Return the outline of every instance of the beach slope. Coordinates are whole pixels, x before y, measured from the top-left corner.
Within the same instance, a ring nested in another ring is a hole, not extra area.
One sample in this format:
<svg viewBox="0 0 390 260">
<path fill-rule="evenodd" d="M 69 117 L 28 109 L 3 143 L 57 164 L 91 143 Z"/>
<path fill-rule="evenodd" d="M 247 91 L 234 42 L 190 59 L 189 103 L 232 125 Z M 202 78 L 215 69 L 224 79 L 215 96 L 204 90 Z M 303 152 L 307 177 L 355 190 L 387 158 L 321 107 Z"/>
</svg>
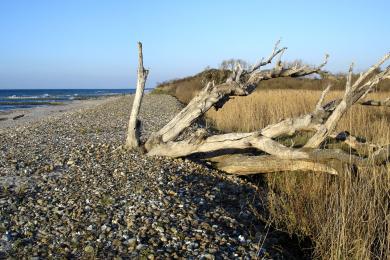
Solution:
<svg viewBox="0 0 390 260">
<path fill-rule="evenodd" d="M 230 176 L 187 160 L 148 157 L 140 153 L 127 151 L 122 148 L 125 138 L 132 96 L 110 98 L 103 102 L 79 109 L 73 109 L 24 124 L 2 128 L 0 136 L 0 257 L 55 257 L 80 258 L 87 257 L 110 258 L 117 256 L 132 258 L 147 257 L 151 260 L 155 257 L 166 258 L 192 257 L 205 259 L 246 257 L 285 258 L 292 259 L 302 257 L 296 245 L 285 235 L 266 227 L 258 218 L 263 209 L 264 191 L 238 177 Z M 174 97 L 164 95 L 146 95 L 141 110 L 143 139 L 166 123 L 183 107 Z"/>
</svg>

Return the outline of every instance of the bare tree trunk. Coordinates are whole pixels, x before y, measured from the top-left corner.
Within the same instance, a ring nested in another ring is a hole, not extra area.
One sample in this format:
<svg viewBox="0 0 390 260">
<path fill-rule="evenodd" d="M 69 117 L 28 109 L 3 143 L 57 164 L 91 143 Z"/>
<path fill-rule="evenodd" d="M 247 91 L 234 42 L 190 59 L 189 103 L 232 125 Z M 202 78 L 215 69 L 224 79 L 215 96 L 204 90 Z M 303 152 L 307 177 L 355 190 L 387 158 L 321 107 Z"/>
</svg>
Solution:
<svg viewBox="0 0 390 260">
<path fill-rule="evenodd" d="M 390 53 L 360 76 L 356 81 L 352 83 L 352 65 L 351 65 L 343 97 L 323 105 L 325 97 L 329 91 L 330 85 L 325 89 L 321 95 L 314 110 L 310 113 L 294 118 L 286 119 L 278 123 L 269 125 L 263 129 L 249 133 L 230 133 L 210 136 L 205 129 L 199 129 L 189 137 L 179 137 L 183 132 L 212 107 L 220 108 L 233 96 L 243 96 L 250 95 L 261 81 L 282 77 L 301 77 L 315 73 L 321 73 L 322 67 L 326 64 L 328 55 L 322 64 L 316 67 L 297 65 L 285 68 L 280 59 L 286 48 L 278 48 L 278 42 L 275 46 L 270 56 L 266 61 L 262 60 L 250 69 L 244 70 L 238 65 L 226 82 L 218 85 L 210 82 L 190 103 L 167 124 L 158 131 L 152 134 L 149 139 L 145 141 L 144 147 L 149 155 L 176 157 L 194 156 L 211 161 L 215 167 L 229 173 L 242 175 L 286 171 L 312 171 L 336 174 L 346 166 L 361 169 L 376 166 L 381 167 L 388 162 L 390 151 L 390 145 L 382 146 L 364 142 L 346 132 L 335 135 L 334 132 L 339 121 L 351 106 L 367 95 L 382 80 L 390 78 L 390 66 L 382 72 L 373 76 L 373 72 L 386 61 L 390 58 Z M 137 117 L 141 101 L 147 73 L 142 64 L 142 49 L 139 43 L 140 53 L 140 61 L 138 73 L 137 91 L 130 119 L 127 146 L 134 149 L 140 145 L 137 133 Z M 278 142 L 275 138 L 293 135 L 301 131 L 310 131 L 315 133 L 303 147 L 288 147 Z M 320 146 L 330 139 L 337 142 L 342 142 L 358 152 L 356 153 L 346 152 L 339 149 L 331 149 Z M 271 63 L 276 56 L 280 56 L 274 67 L 262 71 L 261 67 Z M 247 154 L 248 149 L 256 153 Z M 386 104 L 388 99 L 381 103 Z"/>
<path fill-rule="evenodd" d="M 144 92 L 145 84 L 148 74 L 148 70 L 143 67 L 143 59 L 142 46 L 141 42 L 138 42 L 138 50 L 139 54 L 138 61 L 138 65 L 137 82 L 136 91 L 133 103 L 130 117 L 128 126 L 128 130 L 126 142 L 126 147 L 132 149 L 137 149 L 140 145 L 140 139 L 139 141 L 140 136 L 138 116 L 143 96 Z"/>
<path fill-rule="evenodd" d="M 359 102 L 359 104 L 367 106 L 379 106 L 390 107 L 390 97 L 384 100 L 370 100 Z"/>
<path fill-rule="evenodd" d="M 384 72 L 380 73 L 372 78 L 366 82 L 367 78 L 386 61 L 390 58 L 390 53 L 382 58 L 378 63 L 369 68 L 366 72 L 361 74 L 359 78 L 352 84 L 352 74 L 353 64 L 351 65 L 348 76 L 344 95 L 341 101 L 334 110 L 327 120 L 315 134 L 305 145 L 306 148 L 316 148 L 320 146 L 323 142 L 335 129 L 339 121 L 346 112 L 351 106 L 357 102 L 364 96 L 371 91 L 374 85 L 378 84 L 380 80 L 389 77 L 389 70 L 385 70 Z"/>
<path fill-rule="evenodd" d="M 282 159 L 275 156 L 250 156 L 238 154 L 233 155 L 227 155 L 210 158 L 210 161 L 214 163 L 217 168 L 231 174 L 240 175 L 248 175 L 260 173 L 264 174 L 266 173 L 281 172 L 290 171 L 288 172 L 297 171 L 305 171 L 320 172 L 335 175 L 339 172 L 335 169 L 336 167 L 324 163 L 316 162 L 305 160 L 300 160 Z"/>
<path fill-rule="evenodd" d="M 261 61 L 249 70 L 244 70 L 239 66 L 234 70 L 232 76 L 224 83 L 216 85 L 210 83 L 195 97 L 191 100 L 189 104 L 166 125 L 156 133 L 152 134 L 145 144 L 145 148 L 148 150 L 161 143 L 173 141 L 186 129 L 201 116 L 208 111 L 211 107 L 220 108 L 228 101 L 231 96 L 245 96 L 251 94 L 255 89 L 258 83 L 265 80 L 282 77 L 301 77 L 317 73 L 327 62 L 328 55 L 325 56 L 325 60 L 320 66 L 311 68 L 306 66 L 299 66 L 284 68 L 280 60 L 277 63 L 273 69 L 267 70 L 260 70 L 261 67 L 271 63 L 272 59 L 278 55 L 282 55 L 286 48 L 278 48 L 279 41 L 275 46 L 271 55 L 266 61 Z M 242 81 L 245 77 L 245 82 Z"/>
</svg>

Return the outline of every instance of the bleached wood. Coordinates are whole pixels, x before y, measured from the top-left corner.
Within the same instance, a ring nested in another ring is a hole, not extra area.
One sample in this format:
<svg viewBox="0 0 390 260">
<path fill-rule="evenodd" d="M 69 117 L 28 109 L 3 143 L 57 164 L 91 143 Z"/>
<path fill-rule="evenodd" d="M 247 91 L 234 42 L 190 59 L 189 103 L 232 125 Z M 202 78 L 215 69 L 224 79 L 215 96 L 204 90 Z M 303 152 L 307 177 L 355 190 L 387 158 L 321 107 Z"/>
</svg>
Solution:
<svg viewBox="0 0 390 260">
<path fill-rule="evenodd" d="M 287 47 L 279 48 L 280 40 L 279 40 L 275 43 L 273 51 L 272 52 L 268 58 L 264 62 L 264 58 L 263 58 L 251 68 L 248 72 L 249 73 L 250 73 L 261 68 L 261 67 L 272 63 L 272 61 L 276 56 L 280 54 L 287 49 Z"/>
<path fill-rule="evenodd" d="M 384 62 L 390 58 L 390 53 L 388 53 L 376 64 L 369 68 L 366 72 L 362 73 L 358 79 L 352 84 L 352 66 L 351 64 L 349 75 L 348 77 L 344 95 L 341 101 L 337 106 L 324 124 L 318 130 L 313 137 L 311 137 L 305 145 L 305 147 L 312 148 L 316 148 L 320 146 L 323 142 L 335 129 L 338 123 L 342 117 L 350 107 L 354 104 L 363 96 L 370 91 L 382 80 L 390 76 L 390 68 L 388 68 L 384 71 L 375 76 L 366 82 L 368 76 L 381 66 Z"/>
<path fill-rule="evenodd" d="M 360 105 L 371 106 L 377 106 L 390 107 L 390 97 L 388 98 L 387 98 L 383 100 L 368 100 L 360 102 L 359 103 Z"/>
<path fill-rule="evenodd" d="M 320 172 L 335 175 L 339 172 L 333 167 L 323 163 L 309 161 L 303 160 L 293 160 L 281 159 L 275 156 L 251 156 L 236 154 L 234 155 L 228 155 L 211 158 L 210 161 L 214 162 L 214 165 L 219 169 L 228 173 L 238 175 L 244 175 L 272 173 L 278 172 L 295 171 L 301 171 Z"/>
<path fill-rule="evenodd" d="M 316 111 L 321 111 L 325 110 L 323 108 L 323 103 L 326 96 L 330 89 L 331 89 L 332 85 L 330 83 L 324 90 L 321 94 L 319 99 L 316 105 Z"/>
<path fill-rule="evenodd" d="M 138 42 L 138 62 L 137 83 L 135 96 L 134 98 L 130 117 L 128 127 L 126 142 L 126 147 L 130 149 L 134 149 L 139 147 L 140 143 L 139 139 L 140 135 L 139 130 L 138 116 L 143 96 L 144 92 L 145 85 L 148 74 L 148 70 L 144 70 L 143 61 L 142 43 Z"/>
<path fill-rule="evenodd" d="M 249 133 L 234 133 L 210 136 L 209 138 L 205 132 L 200 130 L 191 137 L 182 141 L 157 142 L 152 146 L 147 149 L 149 155 L 162 155 L 172 157 L 181 157 L 190 155 L 196 153 L 203 153 L 221 150 L 224 149 L 237 149 L 254 148 L 254 142 L 256 139 L 261 140 L 270 139 L 282 136 L 290 136 L 294 134 L 298 131 L 317 131 L 328 117 L 337 105 L 337 101 L 332 101 L 320 108 L 318 104 L 322 102 L 324 97 L 331 87 L 329 85 L 321 95 L 314 111 L 305 115 L 294 118 L 289 118 L 277 123 L 269 125 L 261 130 Z"/>
<path fill-rule="evenodd" d="M 316 171 L 331 174 L 336 174 L 346 165 L 353 165 L 358 168 L 367 167 L 373 163 L 379 165 L 384 163 L 389 159 L 390 145 L 380 146 L 361 142 L 356 138 L 349 135 L 342 141 L 355 150 L 364 148 L 369 151 L 364 157 L 346 152 L 340 149 L 323 149 L 319 148 L 325 139 L 329 137 L 338 139 L 333 133 L 338 122 L 348 109 L 368 93 L 382 80 L 390 77 L 390 68 L 368 79 L 372 72 L 390 57 L 390 53 L 362 75 L 352 84 L 352 64 L 349 71 L 344 96 L 323 105 L 324 100 L 330 89 L 330 85 L 323 91 L 313 111 L 305 115 L 287 119 L 254 132 L 222 134 L 209 136 L 205 129 L 199 129 L 189 137 L 177 139 L 181 133 L 212 107 L 221 108 L 231 96 L 243 96 L 251 94 L 261 81 L 281 77 L 300 77 L 316 73 L 323 74 L 321 70 L 327 62 L 328 54 L 320 66 L 314 68 L 302 65 L 284 68 L 281 58 L 286 48 L 279 48 L 277 42 L 269 58 L 260 62 L 248 70 L 244 70 L 239 64 L 233 69 L 232 74 L 225 83 L 216 85 L 210 82 L 200 92 L 195 98 L 166 125 L 157 132 L 152 134 L 144 145 L 148 155 L 153 155 L 173 157 L 182 157 L 198 154 L 210 154 L 206 157 L 214 163 L 214 167 L 236 174 L 245 174 L 265 173 L 283 171 Z M 126 145 L 131 148 L 139 147 L 137 120 L 148 71 L 143 68 L 142 46 L 139 42 L 139 61 L 137 89 L 130 119 Z M 303 148 L 287 147 L 277 142 L 274 138 L 293 135 L 300 131 L 315 131 L 314 135 Z M 273 69 L 259 70 L 263 66 L 269 64 L 275 57 L 279 57 Z M 259 155 L 242 155 L 248 148 L 257 150 Z M 234 151 L 239 154 L 216 156 L 212 153 L 226 154 L 227 151 Z"/>
<path fill-rule="evenodd" d="M 152 135 L 148 140 L 145 145 L 146 149 L 149 150 L 156 144 L 163 142 L 166 142 L 174 140 L 187 128 L 196 120 L 207 111 L 223 97 L 227 95 L 244 95 L 244 92 L 236 82 L 230 82 L 214 86 L 210 86 L 203 89 L 195 98 L 191 100 L 189 104 L 180 112 L 167 124 L 160 130 Z"/>
<path fill-rule="evenodd" d="M 355 150 L 359 155 L 370 156 L 374 154 L 375 154 L 375 152 L 380 150 L 385 149 L 386 146 L 380 146 L 380 145 L 368 142 L 362 138 L 351 135 L 349 132 L 345 131 L 337 134 L 332 134 L 328 137 L 330 138 L 337 143 L 343 143 L 347 145 L 351 148 Z"/>
<path fill-rule="evenodd" d="M 146 149 L 149 150 L 155 145 L 162 142 L 163 143 L 173 141 L 187 128 L 201 116 L 205 113 L 212 107 L 220 108 L 231 96 L 245 96 L 251 94 L 255 89 L 259 82 L 262 81 L 280 77 L 300 77 L 316 73 L 326 64 L 328 55 L 320 66 L 312 68 L 306 66 L 287 68 L 283 68 L 281 62 L 271 70 L 260 71 L 251 69 L 249 72 L 244 70 L 240 72 L 241 78 L 250 78 L 242 84 L 241 79 L 231 80 L 225 83 L 210 87 L 205 88 L 177 115 L 166 125 L 160 130 L 152 135 L 145 145 Z M 272 53 L 281 53 L 282 51 L 276 51 Z M 271 59 L 275 57 L 275 55 L 271 55 Z"/>
<path fill-rule="evenodd" d="M 386 152 L 390 148 L 386 147 L 380 149 L 381 152 L 374 153 L 371 158 L 364 158 L 344 152 L 340 149 L 329 149 L 295 148 L 287 147 L 267 137 L 260 136 L 256 133 L 238 134 L 231 133 L 231 134 L 218 135 L 204 138 L 204 134 L 200 130 L 197 134 L 186 140 L 177 142 L 170 142 L 158 145 L 149 151 L 149 155 L 157 155 L 171 157 L 182 157 L 198 153 L 209 153 L 217 151 L 253 148 L 283 160 L 305 160 L 306 162 L 321 163 L 325 163 L 330 160 L 338 161 L 342 163 L 349 163 L 363 167 L 367 167 L 373 161 L 381 163 L 386 160 Z"/>
</svg>

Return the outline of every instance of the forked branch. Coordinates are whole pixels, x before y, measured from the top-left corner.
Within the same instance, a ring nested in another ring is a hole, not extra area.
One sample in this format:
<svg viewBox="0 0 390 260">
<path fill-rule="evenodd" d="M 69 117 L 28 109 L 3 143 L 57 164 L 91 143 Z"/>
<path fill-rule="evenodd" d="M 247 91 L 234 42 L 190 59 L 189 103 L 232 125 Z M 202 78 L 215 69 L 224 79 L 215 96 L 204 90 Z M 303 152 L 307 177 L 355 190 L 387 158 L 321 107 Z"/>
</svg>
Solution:
<svg viewBox="0 0 390 260">
<path fill-rule="evenodd" d="M 270 70 L 259 70 L 263 63 L 248 71 L 238 68 L 238 71 L 234 71 L 232 77 L 225 83 L 205 88 L 177 115 L 166 125 L 160 130 L 152 135 L 152 137 L 146 142 L 145 146 L 147 150 L 151 150 L 153 146 L 175 140 L 179 135 L 212 107 L 221 108 L 231 96 L 245 96 L 251 94 L 261 81 L 267 80 L 280 77 L 300 77 L 319 72 L 324 65 L 326 64 L 328 56 L 326 55 L 325 60 L 320 66 L 312 68 L 305 66 L 299 66 L 287 68 L 283 67 L 282 63 L 278 61 L 279 64 Z M 267 62 L 283 52 L 286 48 L 278 49 L 278 44 L 277 43 L 272 54 Z M 241 76 L 237 79 L 237 75 Z"/>
<path fill-rule="evenodd" d="M 371 91 L 380 81 L 390 76 L 390 68 L 388 68 L 382 72 L 374 76 L 370 79 L 367 78 L 386 61 L 390 58 L 390 53 L 382 58 L 378 63 L 374 65 L 364 73 L 362 73 L 358 79 L 352 84 L 352 64 L 351 66 L 345 89 L 345 93 L 340 102 L 331 114 L 327 120 L 315 134 L 306 144 L 305 147 L 310 148 L 315 148 L 319 147 L 324 140 L 334 131 L 339 121 L 349 108 L 359 100 L 367 93 Z"/>
<path fill-rule="evenodd" d="M 251 133 L 235 133 L 215 135 L 209 135 L 205 129 L 199 129 L 190 136 L 179 141 L 178 136 L 212 107 L 221 108 L 231 96 L 243 96 L 251 94 L 261 81 L 281 77 L 300 77 L 316 73 L 321 74 L 323 68 L 327 62 L 328 54 L 323 63 L 316 67 L 297 65 L 290 67 L 284 67 L 281 57 L 286 48 L 279 48 L 279 42 L 277 42 L 269 58 L 258 63 L 247 71 L 237 64 L 231 75 L 225 83 L 217 85 L 210 83 L 181 111 L 170 122 L 157 132 L 152 134 L 145 144 L 145 148 L 149 155 L 155 155 L 173 157 L 183 157 L 193 155 L 212 161 L 216 167 L 230 173 L 239 174 L 245 174 L 264 173 L 282 171 L 308 170 L 336 174 L 346 165 L 353 165 L 359 168 L 368 166 L 373 163 L 380 165 L 388 161 L 390 145 L 382 146 L 361 142 L 355 137 L 349 135 L 342 141 L 358 152 L 354 155 L 339 149 L 325 149 L 321 146 L 327 138 L 332 138 L 339 142 L 341 136 L 333 134 L 339 121 L 349 108 L 367 94 L 382 80 L 390 77 L 390 69 L 388 68 L 379 74 L 371 76 L 375 70 L 390 58 L 390 53 L 359 77 L 356 81 L 352 83 L 352 64 L 349 71 L 343 97 L 324 104 L 324 100 L 331 87 L 330 85 L 325 88 L 312 112 L 298 117 L 286 119 L 280 122 Z M 315 133 L 302 148 L 287 147 L 276 141 L 277 137 L 293 135 L 301 131 L 310 131 Z M 260 69 L 271 62 L 278 56 L 274 68 L 266 70 Z M 256 155 L 247 155 L 241 154 L 249 149 L 257 151 Z M 226 154 L 227 151 L 235 151 L 236 155 Z M 366 153 L 360 153 L 363 149 Z"/>
</svg>

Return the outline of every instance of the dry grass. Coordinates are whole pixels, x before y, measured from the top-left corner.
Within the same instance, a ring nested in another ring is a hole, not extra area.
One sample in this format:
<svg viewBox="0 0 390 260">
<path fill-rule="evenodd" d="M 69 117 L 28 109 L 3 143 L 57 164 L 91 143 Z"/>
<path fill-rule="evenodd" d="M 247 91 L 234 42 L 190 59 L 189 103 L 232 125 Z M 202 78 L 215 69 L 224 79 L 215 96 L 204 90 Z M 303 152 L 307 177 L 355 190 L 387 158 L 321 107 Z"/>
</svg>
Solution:
<svg viewBox="0 0 390 260">
<path fill-rule="evenodd" d="M 316 257 L 326 259 L 386 259 L 390 254 L 390 168 L 378 170 L 369 170 L 356 176 L 347 171 L 336 177 L 314 173 L 287 173 L 273 174 L 266 177 L 269 190 L 269 208 L 274 224 L 290 232 L 312 237 L 315 245 L 314 252 Z M 321 91 L 297 90 L 279 90 L 275 89 L 258 91 L 247 97 L 237 97 L 230 101 L 219 111 L 208 111 L 207 116 L 208 122 L 224 132 L 239 131 L 252 131 L 258 129 L 287 117 L 295 116 L 312 111 Z M 390 108 L 355 105 L 344 117 L 338 126 L 338 130 L 349 130 L 352 134 L 366 137 L 370 141 L 383 144 L 390 143 Z M 389 97 L 390 93 L 372 93 L 369 98 L 378 99 Z M 332 91 L 327 99 L 342 95 L 342 91 Z"/>
<path fill-rule="evenodd" d="M 387 259 L 390 254 L 390 170 L 389 166 L 385 169 L 371 169 L 357 176 L 347 171 L 336 177 L 315 173 L 305 173 L 299 172 L 270 174 L 266 176 L 269 193 L 268 200 L 269 211 L 275 225 L 291 233 L 310 237 L 315 245 L 314 251 L 315 257 L 325 259 Z M 323 87 L 328 81 L 303 78 L 279 78 L 260 83 L 259 90 L 246 97 L 236 97 L 227 103 L 218 111 L 211 109 L 206 115 L 207 122 L 223 132 L 247 132 L 256 130 L 285 118 L 295 116 L 312 111 Z M 366 137 L 368 141 L 383 144 L 390 143 L 390 108 L 355 105 L 344 117 L 338 126 L 338 131 L 347 130 L 354 135 Z M 190 77 L 164 83 L 157 87 L 155 91 L 170 94 L 177 97 L 182 103 L 188 103 L 207 82 L 213 80 L 217 83 L 224 80 L 230 73 L 209 70 Z M 335 91 L 329 93 L 327 100 L 342 96 L 345 80 L 341 77 L 331 81 Z M 371 99 L 383 99 L 390 96 L 390 79 L 379 83 L 378 89 L 385 92 L 370 94 Z M 308 136 L 295 136 L 293 145 L 298 146 L 304 144 Z"/>
<path fill-rule="evenodd" d="M 347 171 L 337 177 L 312 173 L 283 173 L 266 176 L 269 190 L 269 208 L 273 223 L 288 232 L 311 237 L 315 245 L 314 254 L 317 258 L 326 259 L 385 259 L 390 255 L 389 240 L 390 225 L 389 190 L 389 170 L 369 171 L 355 176 Z"/>
<path fill-rule="evenodd" d="M 320 95 L 321 91 L 305 90 L 281 90 L 262 90 L 245 97 L 234 97 L 225 104 L 223 108 L 217 111 L 213 108 L 206 114 L 208 122 L 224 132 L 247 132 L 261 129 L 269 124 L 277 122 L 285 118 L 292 117 L 307 113 L 313 110 Z M 379 107 L 355 105 L 343 118 L 339 124 L 338 130 L 349 130 L 352 134 L 366 137 L 369 140 L 379 143 L 387 143 L 390 139 L 390 109 L 387 107 Z M 368 98 L 377 99 L 383 99 L 390 96 L 390 92 L 371 93 Z M 325 101 L 334 99 L 342 96 L 343 91 L 331 91 Z"/>
<path fill-rule="evenodd" d="M 206 70 L 194 76 L 169 81 L 161 83 L 154 89 L 152 93 L 157 94 L 163 93 L 168 94 L 174 96 L 181 102 L 186 104 L 187 103 L 209 82 L 213 81 L 217 84 L 223 82 L 225 82 L 230 73 L 227 71 L 222 71 L 214 69 Z"/>
</svg>

